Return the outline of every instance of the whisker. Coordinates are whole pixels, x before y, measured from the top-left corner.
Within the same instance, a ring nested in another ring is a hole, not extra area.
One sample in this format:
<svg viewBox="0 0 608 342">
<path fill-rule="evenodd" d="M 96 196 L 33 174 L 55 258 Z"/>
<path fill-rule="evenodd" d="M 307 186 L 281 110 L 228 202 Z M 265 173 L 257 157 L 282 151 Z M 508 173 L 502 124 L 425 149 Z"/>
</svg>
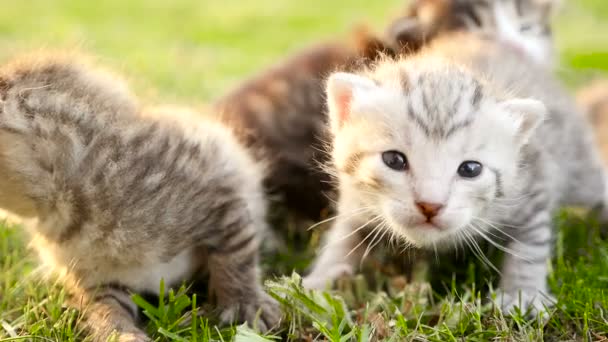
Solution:
<svg viewBox="0 0 608 342">
<path fill-rule="evenodd" d="M 494 241 L 486 235 L 478 228 L 471 224 L 470 227 L 478 234 L 495 247 L 500 250 L 504 252 L 514 256 L 528 262 L 530 262 L 530 260 L 520 255 L 515 251 L 514 250 L 499 244 Z"/>
<path fill-rule="evenodd" d="M 469 246 L 478 259 L 498 273 L 500 275 L 502 274 L 501 273 L 496 266 L 494 266 L 492 262 L 485 255 L 478 244 L 472 236 L 466 230 L 462 230 L 463 233 L 467 241 L 470 243 Z"/>
<path fill-rule="evenodd" d="M 323 224 L 342 217 L 350 217 L 363 213 L 372 208 L 371 206 L 367 207 L 364 207 L 356 209 L 348 213 L 339 214 L 311 225 L 307 230 L 309 231 Z"/>
<path fill-rule="evenodd" d="M 384 225 L 380 225 L 378 229 L 377 228 L 378 232 L 382 232 L 382 234 L 378 240 L 378 241 L 374 243 L 376 236 L 375 236 L 366 249 L 362 258 L 362 262 L 369 254 L 379 243 L 383 241 L 384 238 L 388 231 L 389 230 L 385 229 Z"/>
<path fill-rule="evenodd" d="M 349 256 L 365 242 L 374 232 L 377 228 L 377 226 L 376 226 L 366 235 L 364 239 L 360 242 L 346 255 L 347 257 Z M 378 219 L 381 219 L 381 216 L 375 216 L 377 217 L 369 221 L 364 225 L 366 225 L 375 221 Z"/>
</svg>

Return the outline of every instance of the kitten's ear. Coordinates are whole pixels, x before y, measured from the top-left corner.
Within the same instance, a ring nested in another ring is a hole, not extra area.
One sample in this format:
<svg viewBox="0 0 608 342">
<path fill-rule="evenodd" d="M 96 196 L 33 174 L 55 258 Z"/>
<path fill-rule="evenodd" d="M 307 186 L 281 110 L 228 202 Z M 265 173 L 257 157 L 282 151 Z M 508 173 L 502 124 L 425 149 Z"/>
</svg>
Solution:
<svg viewBox="0 0 608 342">
<path fill-rule="evenodd" d="M 536 128 L 540 125 L 547 115 L 547 110 L 544 104 L 540 101 L 533 99 L 513 99 L 502 102 L 501 105 L 511 116 L 517 128 L 517 136 L 521 144 L 525 144 L 534 132 Z"/>
<path fill-rule="evenodd" d="M 349 73 L 338 72 L 332 74 L 327 81 L 326 89 L 331 129 L 335 132 L 340 129 L 345 122 L 350 119 L 351 115 L 352 104 L 355 98 L 366 92 L 373 90 L 377 85 L 371 80 L 364 77 Z"/>
</svg>

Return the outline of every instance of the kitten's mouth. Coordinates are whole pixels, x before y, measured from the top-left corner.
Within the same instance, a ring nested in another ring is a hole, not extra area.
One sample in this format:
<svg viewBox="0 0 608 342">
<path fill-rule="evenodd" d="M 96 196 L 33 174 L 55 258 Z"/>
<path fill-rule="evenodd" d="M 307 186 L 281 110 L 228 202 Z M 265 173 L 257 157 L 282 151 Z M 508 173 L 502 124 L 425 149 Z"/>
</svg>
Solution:
<svg viewBox="0 0 608 342">
<path fill-rule="evenodd" d="M 417 225 L 417 228 L 422 229 L 431 229 L 442 230 L 444 229 L 431 221 L 424 221 Z"/>
<path fill-rule="evenodd" d="M 421 219 L 420 221 L 416 222 L 414 228 L 418 229 L 431 230 L 444 230 L 444 227 L 443 227 L 436 223 L 434 219 Z"/>
</svg>

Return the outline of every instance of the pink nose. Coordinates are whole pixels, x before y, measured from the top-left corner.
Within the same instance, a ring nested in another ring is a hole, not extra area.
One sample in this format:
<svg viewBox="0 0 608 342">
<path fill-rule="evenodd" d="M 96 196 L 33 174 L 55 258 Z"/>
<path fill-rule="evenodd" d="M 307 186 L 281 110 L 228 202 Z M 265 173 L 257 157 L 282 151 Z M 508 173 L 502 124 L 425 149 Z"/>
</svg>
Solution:
<svg viewBox="0 0 608 342">
<path fill-rule="evenodd" d="M 442 204 L 434 203 L 421 202 L 417 202 L 415 203 L 421 213 L 429 220 L 436 216 L 439 212 L 443 206 Z"/>
</svg>

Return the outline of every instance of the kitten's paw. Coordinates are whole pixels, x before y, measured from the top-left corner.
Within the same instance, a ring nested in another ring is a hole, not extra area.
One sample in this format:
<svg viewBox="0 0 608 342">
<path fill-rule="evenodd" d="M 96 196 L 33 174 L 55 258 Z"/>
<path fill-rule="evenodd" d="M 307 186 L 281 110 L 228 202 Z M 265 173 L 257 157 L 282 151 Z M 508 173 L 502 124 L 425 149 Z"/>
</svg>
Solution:
<svg viewBox="0 0 608 342">
<path fill-rule="evenodd" d="M 118 336 L 117 341 L 120 342 L 150 342 L 153 340 L 152 339 L 142 332 L 141 333 L 137 332 L 139 333 L 122 333 Z"/>
<path fill-rule="evenodd" d="M 536 290 L 522 290 L 517 292 L 504 292 L 498 293 L 494 301 L 496 305 L 500 306 L 503 312 L 510 315 L 514 314 L 518 308 L 523 315 L 530 316 L 545 316 L 549 308 L 553 307 L 556 303 L 556 299 L 548 293 Z"/>
<path fill-rule="evenodd" d="M 353 275 L 354 271 L 352 266 L 348 264 L 337 264 L 326 270 L 320 270 L 316 268 L 314 271 L 303 279 L 302 284 L 304 288 L 321 290 L 326 288 L 327 286 L 331 286 L 333 281 L 343 276 L 349 276 Z"/>
<path fill-rule="evenodd" d="M 266 332 L 276 326 L 277 326 L 281 319 L 282 315 L 279 305 L 274 299 L 264 292 L 260 292 L 255 299 L 245 299 L 242 303 L 237 303 L 223 310 L 220 316 L 220 320 L 224 323 L 228 324 L 236 322 L 248 322 L 250 326 L 256 327 L 261 332 Z"/>
</svg>

